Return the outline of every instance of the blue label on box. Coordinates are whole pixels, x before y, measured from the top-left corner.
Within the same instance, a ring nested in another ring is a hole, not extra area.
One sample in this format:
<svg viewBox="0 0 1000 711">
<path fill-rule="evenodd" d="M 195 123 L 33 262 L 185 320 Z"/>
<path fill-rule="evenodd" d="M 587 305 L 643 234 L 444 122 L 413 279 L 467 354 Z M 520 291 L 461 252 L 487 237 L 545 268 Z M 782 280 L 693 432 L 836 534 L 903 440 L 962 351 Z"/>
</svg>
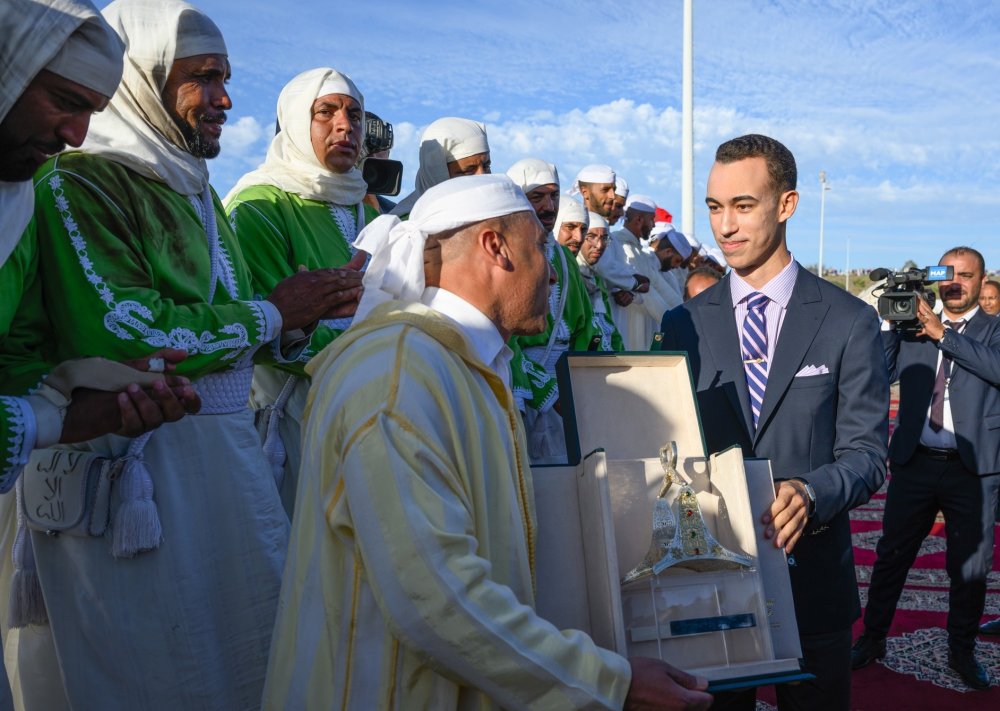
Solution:
<svg viewBox="0 0 1000 711">
<path fill-rule="evenodd" d="M 749 614 L 741 614 L 672 621 L 670 625 L 670 632 L 672 637 L 749 628 L 756 627 L 755 615 Z"/>
</svg>

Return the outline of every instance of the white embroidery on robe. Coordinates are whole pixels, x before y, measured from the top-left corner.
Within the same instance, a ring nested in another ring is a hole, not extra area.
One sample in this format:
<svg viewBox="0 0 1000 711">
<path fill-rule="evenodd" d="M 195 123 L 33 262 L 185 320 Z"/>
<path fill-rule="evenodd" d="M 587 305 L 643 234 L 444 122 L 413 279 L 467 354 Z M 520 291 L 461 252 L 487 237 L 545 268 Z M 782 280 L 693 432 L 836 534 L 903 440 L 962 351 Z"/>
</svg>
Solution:
<svg viewBox="0 0 1000 711">
<path fill-rule="evenodd" d="M 225 360 L 235 358 L 245 349 L 251 346 L 247 329 L 243 324 L 236 322 L 223 325 L 218 332 L 231 338 L 218 340 L 218 335 L 205 330 L 199 335 L 189 328 L 175 327 L 168 332 L 154 328 L 140 319 L 153 320 L 153 314 L 149 307 L 134 300 L 117 302 L 113 293 L 102 277 L 96 272 L 93 261 L 89 257 L 86 243 L 70 210 L 69 202 L 62 189 L 62 179 L 56 172 L 49 180 L 49 186 L 52 192 L 64 226 L 85 275 L 109 310 L 104 317 L 104 324 L 107 330 L 122 340 L 134 340 L 134 336 L 123 327 L 127 326 L 137 332 L 143 342 L 156 348 L 170 347 L 187 350 L 189 354 L 207 354 L 222 350 L 233 350 L 221 357 Z M 235 276 L 228 255 L 220 241 L 219 259 L 222 281 L 231 294 L 235 289 Z M 258 324 L 259 338 L 263 336 L 263 328 L 259 325 L 265 320 L 261 308 L 254 306 Z"/>
<path fill-rule="evenodd" d="M 28 453 L 23 451 L 26 426 L 21 406 L 17 399 L 12 397 L 0 396 L 0 403 L 5 413 L 5 418 L 9 431 L 6 441 L 6 454 L 3 467 L 0 471 L 0 491 L 7 491 L 22 469 Z"/>
</svg>

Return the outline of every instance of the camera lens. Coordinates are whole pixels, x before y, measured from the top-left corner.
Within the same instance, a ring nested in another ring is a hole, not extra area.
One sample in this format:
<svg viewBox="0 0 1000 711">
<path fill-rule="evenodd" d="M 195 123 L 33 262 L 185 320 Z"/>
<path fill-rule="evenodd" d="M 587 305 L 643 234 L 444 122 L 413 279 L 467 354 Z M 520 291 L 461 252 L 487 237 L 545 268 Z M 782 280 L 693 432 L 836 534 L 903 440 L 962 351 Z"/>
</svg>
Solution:
<svg viewBox="0 0 1000 711">
<path fill-rule="evenodd" d="M 894 312 L 898 314 L 906 314 L 911 311 L 910 304 L 910 300 L 895 300 L 892 307 Z"/>
</svg>

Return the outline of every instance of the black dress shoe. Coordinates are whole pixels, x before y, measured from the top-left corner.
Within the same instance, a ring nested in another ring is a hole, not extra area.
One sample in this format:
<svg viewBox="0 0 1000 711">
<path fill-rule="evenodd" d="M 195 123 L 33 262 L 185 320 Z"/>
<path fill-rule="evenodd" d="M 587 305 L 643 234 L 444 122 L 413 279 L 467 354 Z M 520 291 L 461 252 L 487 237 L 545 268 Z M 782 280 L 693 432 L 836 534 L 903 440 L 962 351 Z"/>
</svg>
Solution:
<svg viewBox="0 0 1000 711">
<path fill-rule="evenodd" d="M 883 659 L 886 655 L 886 645 L 885 638 L 875 638 L 865 633 L 860 636 L 854 645 L 851 651 L 851 669 L 856 670 L 864 667 L 878 659 Z"/>
<path fill-rule="evenodd" d="M 949 649 L 948 658 L 948 666 L 957 673 L 966 685 L 973 689 L 982 690 L 990 688 L 990 679 L 983 665 L 978 662 L 972 652 L 957 652 Z"/>
<path fill-rule="evenodd" d="M 981 634 L 994 635 L 1000 635 L 1000 617 L 989 622 L 984 623 L 980 626 L 979 631 Z"/>
</svg>

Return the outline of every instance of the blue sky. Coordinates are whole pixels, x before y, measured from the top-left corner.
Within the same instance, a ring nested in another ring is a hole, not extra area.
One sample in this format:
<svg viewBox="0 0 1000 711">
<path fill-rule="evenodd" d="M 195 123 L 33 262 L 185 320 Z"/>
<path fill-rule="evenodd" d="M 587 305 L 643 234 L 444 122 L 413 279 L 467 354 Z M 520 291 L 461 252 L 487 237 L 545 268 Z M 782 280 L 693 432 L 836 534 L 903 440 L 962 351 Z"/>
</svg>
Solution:
<svg viewBox="0 0 1000 711">
<path fill-rule="evenodd" d="M 853 267 L 899 266 L 907 259 L 930 265 L 951 245 L 967 244 L 983 251 L 989 268 L 1000 269 L 1000 240 L 996 239 L 1000 201 L 996 186 L 1000 177 L 999 2 L 960 0 L 945 4 L 920 0 L 695 0 L 695 161 L 696 237 L 712 241 L 702 197 L 716 146 L 725 139 L 748 132 L 768 133 L 785 143 L 797 157 L 801 202 L 789 228 L 789 245 L 803 264 L 818 261 L 819 171 L 825 169 L 831 189 L 827 194 L 824 265 L 843 269 L 849 239 Z M 652 196 L 680 222 L 682 1 L 678 0 L 615 3 L 507 0 L 503 2 L 316 2 L 312 0 L 195 0 L 223 29 L 230 52 L 234 107 L 223 136 L 223 155 L 211 164 L 213 183 L 221 194 L 263 158 L 273 127 L 276 97 L 284 83 L 300 71 L 329 65 L 351 75 L 366 96 L 366 106 L 394 124 L 397 139 L 393 157 L 405 162 L 404 195 L 412 187 L 420 131 L 442 115 L 472 118 L 486 122 L 495 172 L 533 155 L 556 163 L 566 184 L 583 164 L 610 163 L 638 191 Z"/>
</svg>

